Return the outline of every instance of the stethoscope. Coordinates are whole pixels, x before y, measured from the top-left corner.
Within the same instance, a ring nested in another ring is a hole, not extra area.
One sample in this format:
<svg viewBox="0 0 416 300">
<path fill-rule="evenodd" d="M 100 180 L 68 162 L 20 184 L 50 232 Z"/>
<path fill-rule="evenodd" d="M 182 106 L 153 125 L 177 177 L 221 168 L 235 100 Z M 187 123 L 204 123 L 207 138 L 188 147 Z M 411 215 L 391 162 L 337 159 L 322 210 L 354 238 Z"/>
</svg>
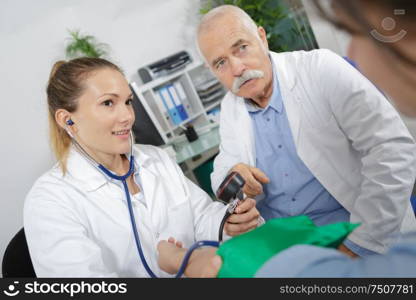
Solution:
<svg viewBox="0 0 416 300">
<path fill-rule="evenodd" d="M 122 182 L 126 197 L 130 218 L 133 233 L 137 250 L 142 263 L 149 276 L 156 279 L 157 277 L 149 266 L 144 255 L 138 232 L 129 191 L 127 183 L 127 179 L 133 174 L 134 170 L 133 141 L 133 136 L 130 130 L 130 154 L 129 169 L 126 174 L 120 176 L 115 174 L 99 163 L 87 153 L 79 143 L 75 139 L 72 133 L 67 128 L 67 132 L 76 148 L 81 155 L 95 167 L 100 170 L 111 179 L 118 180 Z M 215 241 L 202 240 L 195 243 L 188 249 L 185 255 L 177 274 L 174 276 L 179 279 L 184 273 L 190 257 L 193 251 L 198 248 L 206 246 L 219 247 L 219 242 Z M 65 123 L 70 126 L 74 124 L 73 120 L 69 120 Z"/>
</svg>

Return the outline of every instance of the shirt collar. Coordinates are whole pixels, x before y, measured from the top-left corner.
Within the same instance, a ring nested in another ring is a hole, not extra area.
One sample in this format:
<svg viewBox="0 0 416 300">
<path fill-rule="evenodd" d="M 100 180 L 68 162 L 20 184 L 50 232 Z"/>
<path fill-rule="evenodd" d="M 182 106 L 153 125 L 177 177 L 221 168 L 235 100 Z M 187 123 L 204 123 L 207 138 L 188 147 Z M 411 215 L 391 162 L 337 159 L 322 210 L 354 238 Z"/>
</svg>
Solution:
<svg viewBox="0 0 416 300">
<path fill-rule="evenodd" d="M 115 180 L 108 177 L 101 171 L 89 161 L 80 153 L 76 150 L 74 146 L 71 146 L 68 157 L 67 162 L 67 170 L 68 174 L 84 185 L 87 191 L 92 191 L 96 190 L 104 185 L 109 181 Z M 136 175 L 140 172 L 140 167 L 145 168 L 151 163 L 152 159 L 149 155 L 140 151 L 137 147 L 133 147 L 133 154 L 135 161 L 135 167 L 134 174 Z M 127 154 L 127 156 L 129 160 L 131 155 Z"/>
<path fill-rule="evenodd" d="M 250 99 L 244 98 L 246 104 L 247 110 L 251 113 L 253 113 L 261 111 L 266 112 L 269 108 L 269 107 L 280 113 L 281 111 L 282 113 L 283 106 L 282 97 L 281 99 L 279 83 L 277 76 L 276 68 L 275 64 L 270 55 L 269 56 L 272 65 L 273 81 L 273 91 L 269 104 L 264 109 L 260 107 Z"/>
</svg>

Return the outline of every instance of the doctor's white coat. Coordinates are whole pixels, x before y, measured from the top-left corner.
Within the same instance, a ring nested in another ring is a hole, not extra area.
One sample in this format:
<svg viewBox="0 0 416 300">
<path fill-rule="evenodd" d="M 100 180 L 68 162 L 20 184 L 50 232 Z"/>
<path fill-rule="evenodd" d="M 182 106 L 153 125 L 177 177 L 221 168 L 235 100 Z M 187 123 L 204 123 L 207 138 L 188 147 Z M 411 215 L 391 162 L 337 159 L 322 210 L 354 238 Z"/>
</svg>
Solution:
<svg viewBox="0 0 416 300">
<path fill-rule="evenodd" d="M 415 178 L 415 159 L 416 149 L 413 139 L 396 111 L 381 93 L 370 82 L 343 59 L 328 50 L 315 50 L 308 52 L 301 51 L 282 53 L 270 53 L 275 64 L 282 96 L 298 155 L 313 174 L 323 185 L 351 214 L 350 221 L 363 224 L 348 237 L 354 243 L 376 252 L 383 253 L 392 241 L 392 235 L 396 232 L 416 231 L 416 221 L 409 201 Z M 214 162 L 214 171 L 211 176 L 213 189 L 215 192 L 228 171 L 236 164 L 241 162 L 253 166 L 257 165 L 252 124 L 243 99 L 234 95 L 229 92 L 222 101 L 220 120 L 220 135 L 221 139 L 220 152 Z"/>
<path fill-rule="evenodd" d="M 118 181 L 110 181 L 75 150 L 71 149 L 67 164 L 68 168 L 67 174 L 63 176 L 60 168 L 56 166 L 37 180 L 25 200 L 24 215 L 24 227 L 29 248 L 35 271 L 38 277 L 148 277 L 138 255 L 132 231 L 124 190 Z M 133 207 L 140 238 L 146 260 L 150 267 L 157 276 L 172 276 L 158 269 L 157 258 L 157 242 L 171 236 L 183 242 L 186 248 L 197 240 L 218 240 L 218 230 L 226 209 L 222 203 L 212 201 L 208 195 L 184 176 L 177 164 L 161 149 L 151 146 L 139 145 L 134 151 L 136 166 L 140 175 L 146 205 L 132 197 Z"/>
</svg>

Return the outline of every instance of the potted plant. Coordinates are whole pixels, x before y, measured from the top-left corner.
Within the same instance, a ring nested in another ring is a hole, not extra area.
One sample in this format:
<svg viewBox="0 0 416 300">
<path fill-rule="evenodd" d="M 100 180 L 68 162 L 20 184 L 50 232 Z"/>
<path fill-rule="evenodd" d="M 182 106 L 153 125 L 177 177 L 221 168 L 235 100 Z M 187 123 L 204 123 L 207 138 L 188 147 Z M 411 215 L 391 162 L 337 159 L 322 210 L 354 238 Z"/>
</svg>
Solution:
<svg viewBox="0 0 416 300">
<path fill-rule="evenodd" d="M 105 56 L 108 52 L 107 49 L 109 48 L 107 44 L 97 42 L 96 38 L 90 35 L 82 35 L 78 29 L 73 31 L 69 30 L 70 35 L 69 42 L 66 48 L 66 58 L 70 59 L 78 57 L 94 57 L 96 58 Z"/>
<path fill-rule="evenodd" d="M 202 0 L 202 8 L 200 11 L 201 14 L 205 14 L 211 9 L 220 5 L 226 4 L 238 6 L 251 16 L 258 26 L 262 26 L 266 32 L 270 50 L 277 52 L 300 50 L 309 50 L 318 48 L 318 46 L 311 29 L 305 13 L 303 11 L 303 7 L 299 1 L 293 0 L 289 2 L 291 9 L 287 6 L 288 1 L 268 0 Z"/>
</svg>

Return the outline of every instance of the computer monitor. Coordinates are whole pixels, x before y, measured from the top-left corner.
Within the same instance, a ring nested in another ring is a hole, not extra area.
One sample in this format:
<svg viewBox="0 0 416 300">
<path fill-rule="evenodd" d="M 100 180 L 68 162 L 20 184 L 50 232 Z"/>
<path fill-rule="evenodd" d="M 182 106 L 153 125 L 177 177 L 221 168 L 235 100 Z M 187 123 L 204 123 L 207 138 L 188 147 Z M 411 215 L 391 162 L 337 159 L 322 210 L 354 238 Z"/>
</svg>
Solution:
<svg viewBox="0 0 416 300">
<path fill-rule="evenodd" d="M 132 88 L 131 88 L 133 95 L 133 102 L 132 104 L 134 109 L 135 115 L 135 121 L 133 127 L 133 132 L 135 136 L 135 143 L 144 144 L 148 144 L 156 146 L 164 145 L 165 143 L 143 105 Z"/>
</svg>

